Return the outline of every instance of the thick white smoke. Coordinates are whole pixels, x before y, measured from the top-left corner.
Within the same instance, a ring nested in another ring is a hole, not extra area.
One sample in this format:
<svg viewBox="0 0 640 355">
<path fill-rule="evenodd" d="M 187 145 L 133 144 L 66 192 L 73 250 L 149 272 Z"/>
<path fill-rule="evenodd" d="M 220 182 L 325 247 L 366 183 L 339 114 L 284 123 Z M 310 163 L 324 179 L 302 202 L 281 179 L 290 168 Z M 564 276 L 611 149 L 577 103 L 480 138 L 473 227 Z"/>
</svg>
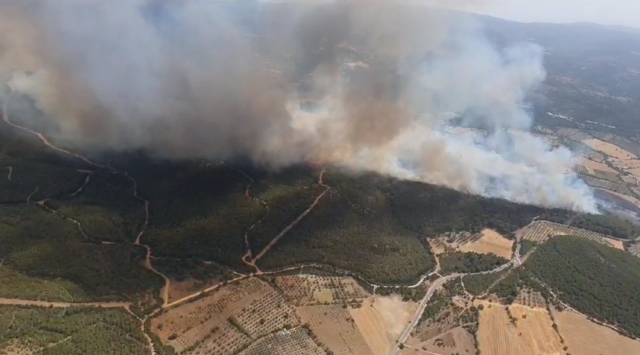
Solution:
<svg viewBox="0 0 640 355">
<path fill-rule="evenodd" d="M 498 50 L 489 42 L 471 16 L 415 5 L 398 5 L 392 1 L 284 4 L 189 1 L 179 2 L 138 0 L 115 4 L 97 1 L 67 2 L 6 0 L 0 4 L 0 71 L 14 73 L 11 87 L 33 97 L 58 126 L 56 134 L 78 139 L 96 149 L 145 149 L 152 154 L 173 158 L 195 157 L 225 159 L 244 155 L 269 168 L 310 161 L 384 173 L 402 178 L 426 181 L 486 196 L 593 212 L 596 204 L 588 188 L 571 173 L 573 158 L 567 149 L 552 149 L 548 142 L 527 133 L 532 119 L 520 106 L 545 77 L 540 48 L 525 44 Z M 483 128 L 454 134 L 444 117 L 453 113 L 465 124 Z"/>
</svg>

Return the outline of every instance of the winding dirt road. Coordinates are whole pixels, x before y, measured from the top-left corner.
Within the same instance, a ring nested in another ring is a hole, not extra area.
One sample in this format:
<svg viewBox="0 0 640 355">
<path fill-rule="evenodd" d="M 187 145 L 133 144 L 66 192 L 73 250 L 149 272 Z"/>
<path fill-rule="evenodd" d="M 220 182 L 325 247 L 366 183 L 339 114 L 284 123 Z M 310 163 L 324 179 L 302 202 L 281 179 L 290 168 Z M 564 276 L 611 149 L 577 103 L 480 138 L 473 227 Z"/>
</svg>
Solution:
<svg viewBox="0 0 640 355">
<path fill-rule="evenodd" d="M 3 105 L 3 118 L 4 122 L 13 127 L 36 136 L 47 146 L 52 149 L 64 154 L 74 157 L 83 161 L 93 166 L 103 168 L 105 167 L 99 164 L 98 164 L 79 154 L 58 147 L 54 145 L 42 134 L 20 125 L 13 123 L 9 118 L 7 111 L 7 106 L 13 92 L 13 87 L 12 89 L 10 85 L 11 90 L 11 94 L 8 96 Z"/>
<path fill-rule="evenodd" d="M 141 318 L 130 310 L 130 303 L 69 303 L 49 302 L 9 299 L 0 299 L 0 305 L 14 305 L 31 306 L 56 307 L 87 306 L 111 308 L 123 308 L 141 322 L 140 328 L 147 342 L 147 346 L 150 350 L 151 355 L 156 355 L 156 351 L 152 340 L 145 330 L 144 324 L 149 316 Z M 99 168 L 108 168 L 113 174 L 117 173 L 116 169 L 112 168 L 110 162 L 108 167 L 96 163 L 81 155 L 56 146 L 49 141 L 43 134 L 17 124 L 10 120 L 7 110 L 8 103 L 14 91 L 10 84 L 7 83 L 11 91 L 3 104 L 3 121 L 10 126 L 36 136 L 48 147 L 58 152 L 78 159 L 92 166 Z M 145 221 L 143 227 L 135 240 L 135 245 L 144 247 L 147 251 L 144 267 L 165 279 L 165 285 L 162 290 L 163 306 L 168 303 L 169 280 L 166 276 L 155 269 L 151 263 L 151 249 L 148 245 L 141 244 L 140 240 L 147 228 L 149 220 L 149 201 L 138 196 L 137 191 L 137 181 L 126 173 L 125 174 L 128 178 L 134 182 L 134 196 L 139 200 L 144 202 L 145 214 Z M 59 215 L 77 225 L 80 231 L 85 238 L 91 240 L 84 231 L 80 222 L 71 218 L 64 216 L 57 211 L 51 208 L 46 205 L 47 199 L 35 203 L 43 208 L 55 214 Z M 88 174 L 82 186 L 70 196 L 75 196 L 82 192 L 89 182 L 93 172 L 87 171 L 80 171 Z M 40 189 L 37 187 L 27 198 L 27 203 L 29 203 L 32 196 Z M 103 244 L 110 245 L 115 244 L 110 242 L 100 242 Z M 12 168 L 9 173 L 9 180 L 11 180 Z M 160 306 L 153 314 L 162 309 Z"/>
<path fill-rule="evenodd" d="M 142 238 L 148 227 L 150 212 L 149 205 L 149 201 L 143 198 L 138 195 L 138 182 L 125 171 L 125 176 L 133 182 L 133 196 L 144 203 L 145 221 L 140 231 L 135 240 L 134 245 L 142 247 L 146 249 L 145 268 L 161 277 L 164 281 L 165 284 L 161 291 L 161 296 L 163 300 L 163 307 L 168 304 L 169 298 L 170 279 L 165 275 L 153 267 L 152 262 L 152 249 L 148 245 L 140 243 Z"/>
<path fill-rule="evenodd" d="M 319 185 L 325 188 L 323 192 L 319 195 L 318 195 L 310 206 L 293 221 L 287 226 L 277 235 L 272 239 L 270 243 L 266 246 L 262 250 L 256 257 L 251 259 L 247 264 L 253 267 L 260 273 L 261 273 L 255 264 L 276 244 L 277 244 L 280 239 L 292 229 L 309 214 L 311 213 L 321 200 L 331 189 L 331 187 L 325 184 L 323 180 L 326 169 L 323 169 L 319 175 L 318 184 Z"/>
<path fill-rule="evenodd" d="M 8 173 L 7 177 L 8 181 L 15 183 L 19 183 L 13 180 L 12 179 L 13 170 L 13 166 L 5 166 L 7 167 L 4 167 L 8 169 Z"/>
<path fill-rule="evenodd" d="M 501 271 L 517 263 L 517 253 L 514 253 L 514 255 L 510 261 L 494 269 L 488 271 L 473 273 L 461 273 L 448 275 L 437 280 L 431 284 L 425 296 L 421 301 L 417 310 L 412 320 L 400 335 L 395 345 L 389 353 L 389 355 L 396 355 L 400 350 L 400 344 L 404 344 L 418 323 L 428 304 L 435 291 L 441 288 L 444 284 L 457 278 L 461 278 L 465 276 L 482 275 L 496 273 Z M 518 245 L 517 249 L 518 253 L 520 245 Z"/>
</svg>

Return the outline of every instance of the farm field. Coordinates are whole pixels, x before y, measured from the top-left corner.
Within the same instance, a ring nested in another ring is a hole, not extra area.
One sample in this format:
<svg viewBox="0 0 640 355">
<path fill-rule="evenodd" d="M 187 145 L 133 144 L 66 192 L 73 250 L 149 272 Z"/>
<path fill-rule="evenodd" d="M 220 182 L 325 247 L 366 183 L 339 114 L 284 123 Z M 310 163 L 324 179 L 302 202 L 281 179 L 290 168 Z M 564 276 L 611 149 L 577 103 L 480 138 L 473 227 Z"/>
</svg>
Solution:
<svg viewBox="0 0 640 355">
<path fill-rule="evenodd" d="M 463 252 L 474 252 L 484 254 L 488 254 L 492 253 L 506 259 L 511 259 L 512 253 L 512 249 L 514 241 L 504 237 L 495 231 L 490 229 L 486 229 L 481 232 L 482 236 L 477 240 L 470 243 L 459 245 L 458 249 Z"/>
<path fill-rule="evenodd" d="M 370 355 L 372 352 L 351 315 L 349 310 L 339 305 L 317 305 L 315 306 L 301 306 L 296 308 L 296 312 L 303 324 L 308 324 L 313 333 L 318 339 L 323 344 L 336 355 Z"/>
<path fill-rule="evenodd" d="M 349 277 L 334 277 L 311 275 L 294 275 L 292 276 L 283 276 L 275 278 L 275 284 L 284 294 L 289 302 L 296 305 L 335 304 L 339 303 L 341 304 L 356 300 L 360 300 L 368 297 L 371 295 L 365 290 L 353 279 Z"/>
<path fill-rule="evenodd" d="M 291 355 L 295 354 L 314 355 L 326 355 L 326 352 L 316 344 L 312 338 L 304 328 L 297 328 L 292 330 L 283 330 L 265 337 L 252 344 L 246 349 L 240 352 L 239 355 Z"/>
<path fill-rule="evenodd" d="M 640 342 L 623 336 L 608 328 L 597 324 L 589 320 L 583 315 L 570 311 L 558 311 L 552 310 L 552 312 L 560 334 L 563 338 L 567 347 L 567 353 L 585 355 L 597 355 L 601 354 L 614 355 L 619 355 L 640 354 Z"/>
<path fill-rule="evenodd" d="M 586 238 L 617 249 L 623 249 L 623 243 L 620 241 L 598 233 L 557 223 L 546 221 L 536 221 L 516 232 L 525 240 L 529 240 L 538 243 L 542 243 L 546 241 L 551 237 L 559 235 L 573 235 Z"/>
<path fill-rule="evenodd" d="M 561 339 L 552 326 L 553 322 L 545 309 L 535 309 L 519 305 L 513 305 L 508 307 L 498 303 L 476 301 L 478 307 L 481 303 L 483 308 L 480 312 L 480 322 L 478 330 L 479 349 L 482 354 L 489 355 L 527 355 L 550 354 L 563 354 Z"/>
<path fill-rule="evenodd" d="M 475 342 L 472 334 L 461 327 L 457 327 L 426 341 L 421 341 L 411 336 L 406 343 L 407 347 L 400 352 L 401 355 L 426 354 L 425 351 L 435 354 L 475 354 L 476 352 Z M 415 348 L 422 350 L 423 351 L 416 351 Z"/>
<path fill-rule="evenodd" d="M 524 288 L 520 290 L 520 291 L 514 301 L 514 303 L 518 304 L 532 308 L 546 308 L 546 301 L 540 292 L 531 290 L 531 289 Z"/>
<path fill-rule="evenodd" d="M 617 192 L 628 195 L 633 195 L 626 184 L 622 182 L 618 181 L 613 181 L 602 179 L 596 178 L 592 176 L 582 174 L 580 177 L 586 184 L 592 187 L 604 189 Z"/>
<path fill-rule="evenodd" d="M 389 338 L 393 341 L 398 338 L 406 326 L 411 320 L 417 309 L 418 305 L 414 302 L 404 302 L 400 296 L 396 295 L 394 295 L 387 297 L 375 296 L 371 301 L 372 306 L 381 317 L 385 325 L 385 328 Z"/>
<path fill-rule="evenodd" d="M 586 167 L 590 174 L 595 174 L 596 171 L 600 171 L 606 173 L 617 174 L 618 172 L 607 165 L 603 163 L 598 162 L 582 157 L 579 160 L 578 164 L 582 166 Z"/>
<path fill-rule="evenodd" d="M 253 278 L 220 288 L 210 295 L 191 303 L 184 304 L 163 313 L 151 321 L 151 330 L 155 332 L 163 343 L 174 347 L 177 353 L 194 347 L 192 354 L 199 352 L 221 354 L 232 354 L 259 338 L 279 330 L 293 328 L 299 324 L 293 308 L 289 306 L 281 295 L 265 282 L 258 279 Z"/>
<path fill-rule="evenodd" d="M 627 201 L 631 203 L 637 207 L 640 208 L 640 200 L 637 199 L 637 198 L 627 195 L 619 193 L 612 191 L 606 191 L 609 193 Z"/>
<path fill-rule="evenodd" d="M 509 260 L 512 255 L 512 249 L 514 241 L 504 237 L 497 232 L 491 229 L 483 229 L 480 233 L 474 234 L 468 232 L 456 233 L 446 233 L 434 239 L 428 239 L 432 249 L 435 255 L 440 255 L 446 252 L 447 249 L 452 249 L 461 252 L 473 252 L 483 254 L 494 254 Z"/>
<path fill-rule="evenodd" d="M 603 153 L 611 157 L 621 159 L 637 159 L 638 157 L 632 153 L 625 150 L 613 144 L 605 142 L 601 140 L 596 138 L 583 140 L 582 142 L 590 147 L 595 150 Z"/>
<path fill-rule="evenodd" d="M 373 355 L 384 355 L 388 353 L 391 348 L 394 339 L 392 335 L 387 332 L 387 326 L 383 317 L 373 305 L 375 297 L 373 297 L 364 301 L 362 307 L 356 308 L 350 308 L 349 312 L 354 320 L 362 336 L 365 340 L 371 350 Z M 403 316 L 399 322 L 405 321 Z"/>
</svg>

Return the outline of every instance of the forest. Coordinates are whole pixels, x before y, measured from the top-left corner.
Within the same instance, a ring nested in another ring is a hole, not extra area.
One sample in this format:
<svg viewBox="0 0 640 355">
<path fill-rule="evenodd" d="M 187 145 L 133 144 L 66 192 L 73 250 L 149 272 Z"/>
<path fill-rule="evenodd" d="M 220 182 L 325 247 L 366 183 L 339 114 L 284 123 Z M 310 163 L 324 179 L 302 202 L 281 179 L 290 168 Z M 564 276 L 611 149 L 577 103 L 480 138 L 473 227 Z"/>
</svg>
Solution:
<svg viewBox="0 0 640 355">
<path fill-rule="evenodd" d="M 526 263 L 526 271 L 557 292 L 560 299 L 578 310 L 604 322 L 618 326 L 635 336 L 640 336 L 640 308 L 636 307 L 640 302 L 640 259 L 626 252 L 605 246 L 596 242 L 577 237 L 563 236 L 556 237 L 539 247 Z"/>
<path fill-rule="evenodd" d="M 483 254 L 471 252 L 463 252 L 451 251 L 439 256 L 442 274 L 461 273 L 474 273 L 492 270 L 509 262 L 507 259 L 497 256 L 494 254 Z"/>
<path fill-rule="evenodd" d="M 3 306 L 0 309 L 0 354 L 4 354 L 3 350 L 9 347 L 24 351 L 18 353 L 35 353 L 45 355 L 85 355 L 89 354 L 118 355 L 147 355 L 146 341 L 137 320 L 123 310 L 115 309 L 85 308 L 34 308 Z"/>
</svg>

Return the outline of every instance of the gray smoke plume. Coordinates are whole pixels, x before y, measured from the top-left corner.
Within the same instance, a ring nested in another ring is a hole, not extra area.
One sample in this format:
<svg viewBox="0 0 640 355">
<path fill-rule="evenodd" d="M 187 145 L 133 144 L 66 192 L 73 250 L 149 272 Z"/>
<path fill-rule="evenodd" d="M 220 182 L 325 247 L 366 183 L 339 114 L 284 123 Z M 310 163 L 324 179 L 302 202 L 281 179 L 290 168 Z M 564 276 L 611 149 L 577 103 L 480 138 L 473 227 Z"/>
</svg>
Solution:
<svg viewBox="0 0 640 355">
<path fill-rule="evenodd" d="M 256 163 L 273 168 L 301 162 L 314 161 L 434 183 L 473 193 L 516 201 L 595 212 L 595 202 L 587 187 L 570 172 L 575 161 L 567 149 L 552 149 L 549 143 L 528 133 L 532 120 L 520 107 L 529 93 L 545 79 L 541 49 L 525 44 L 501 50 L 492 47 L 470 15 L 414 4 L 399 4 L 394 1 L 341 1 L 278 3 L 247 1 L 105 1 L 1 0 L 0 5 L 0 71 L 13 74 L 11 85 L 15 90 L 30 95 L 55 124 L 55 132 L 44 132 L 81 141 L 84 148 L 125 150 L 142 149 L 161 157 L 228 159 L 247 155 Z M 457 115 L 467 124 L 484 127 L 485 131 L 469 130 L 462 133 L 450 129 L 446 117 Z M 454 6 L 464 6 L 468 1 L 450 1 Z"/>
</svg>

